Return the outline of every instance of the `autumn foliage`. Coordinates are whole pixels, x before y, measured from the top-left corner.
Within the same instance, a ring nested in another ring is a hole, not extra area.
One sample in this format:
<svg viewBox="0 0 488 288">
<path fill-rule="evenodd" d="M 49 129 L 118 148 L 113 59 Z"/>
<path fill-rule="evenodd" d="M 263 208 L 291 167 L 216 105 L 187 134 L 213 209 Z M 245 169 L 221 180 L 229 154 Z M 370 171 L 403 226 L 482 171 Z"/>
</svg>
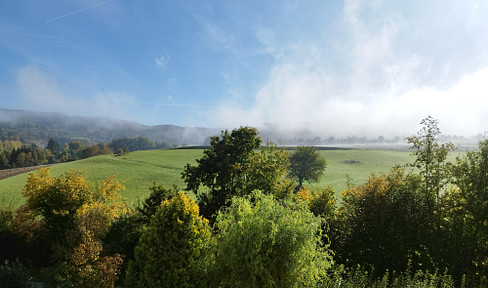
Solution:
<svg viewBox="0 0 488 288">
<path fill-rule="evenodd" d="M 125 188 L 112 177 L 98 183 L 97 189 L 93 189 L 90 184 L 80 172 L 70 170 L 60 177 L 52 177 L 49 172 L 49 168 L 40 168 L 37 174 L 31 173 L 24 188 L 23 195 L 25 196 L 27 209 L 36 215 L 44 229 L 47 238 L 52 244 L 51 248 L 55 262 L 59 268 L 58 281 L 76 287 L 113 287 L 119 267 L 123 263 L 120 255 L 103 256 L 103 247 L 102 240 L 111 224 L 120 216 L 128 212 L 128 210 L 117 192 Z"/>
</svg>

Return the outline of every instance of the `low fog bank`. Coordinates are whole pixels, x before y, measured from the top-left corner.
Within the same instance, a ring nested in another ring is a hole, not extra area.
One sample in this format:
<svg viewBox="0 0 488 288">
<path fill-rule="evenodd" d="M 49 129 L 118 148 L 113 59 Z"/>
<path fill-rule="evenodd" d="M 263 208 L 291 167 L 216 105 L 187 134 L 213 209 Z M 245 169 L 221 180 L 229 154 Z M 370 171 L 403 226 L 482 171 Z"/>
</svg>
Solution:
<svg viewBox="0 0 488 288">
<path fill-rule="evenodd" d="M 280 146 L 309 145 L 320 147 L 338 147 L 366 149 L 408 150 L 410 146 L 405 137 L 416 135 L 417 131 L 406 131 L 398 130 L 396 135 L 389 131 L 385 131 L 370 129 L 366 129 L 361 133 L 349 134 L 337 133 L 337 127 L 330 129 L 319 125 L 307 124 L 287 124 L 265 124 L 258 128 L 264 141 L 268 140 Z M 438 141 L 442 143 L 450 142 L 454 144 L 459 151 L 473 150 L 477 147 L 477 143 L 486 137 L 485 133 L 477 133 L 479 134 L 469 136 L 441 134 Z M 420 130 L 420 124 L 417 130 Z"/>
<path fill-rule="evenodd" d="M 46 146 L 48 141 L 52 138 L 62 145 L 74 141 L 79 141 L 91 145 L 105 142 L 109 142 L 114 139 L 126 137 L 136 138 L 141 137 L 150 139 L 158 143 L 158 147 L 163 147 L 167 148 L 184 146 L 203 145 L 208 142 L 208 138 L 213 135 L 218 135 L 220 130 L 194 127 L 181 127 L 173 125 L 167 125 L 147 126 L 136 122 L 102 117 L 91 117 L 73 116 L 60 113 L 43 112 L 9 109 L 4 109 L 0 108 L 0 140 L 19 140 L 24 143 L 32 143 L 42 147 Z"/>
</svg>

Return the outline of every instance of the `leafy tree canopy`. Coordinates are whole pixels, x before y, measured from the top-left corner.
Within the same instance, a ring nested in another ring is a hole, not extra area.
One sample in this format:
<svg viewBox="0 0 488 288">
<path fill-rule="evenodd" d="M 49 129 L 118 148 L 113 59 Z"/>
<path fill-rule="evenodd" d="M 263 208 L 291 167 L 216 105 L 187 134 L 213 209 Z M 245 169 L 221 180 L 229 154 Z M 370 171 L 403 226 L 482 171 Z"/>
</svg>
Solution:
<svg viewBox="0 0 488 288">
<path fill-rule="evenodd" d="M 209 219 L 213 219 L 220 208 L 227 205 L 232 196 L 249 194 L 253 189 L 260 189 L 269 193 L 276 191 L 286 191 L 289 185 L 283 180 L 285 175 L 287 163 L 287 157 L 283 150 L 276 150 L 275 146 L 270 143 L 261 148 L 262 141 L 255 128 L 241 127 L 230 132 L 224 130 L 219 137 L 211 137 L 211 147 L 204 151 L 203 157 L 197 160 L 198 166 L 187 165 L 181 175 L 187 185 L 186 190 L 192 191 L 198 196 L 200 207 L 204 216 Z M 208 192 L 199 192 L 200 185 L 208 188 Z M 260 151 L 255 151 L 260 148 Z"/>
<path fill-rule="evenodd" d="M 198 205 L 181 191 L 170 200 L 164 200 L 141 237 L 139 245 L 135 248 L 135 261 L 130 262 L 126 280 L 127 287 L 206 287 L 203 281 L 207 279 L 204 262 L 207 260 L 205 252 L 211 236 L 211 231 L 207 220 L 199 216 Z"/>
<path fill-rule="evenodd" d="M 290 164 L 288 168 L 289 174 L 290 177 L 298 180 L 299 184 L 299 187 L 302 187 L 303 181 L 312 181 L 317 182 L 322 174 L 326 167 L 326 160 L 316 151 L 315 147 L 311 146 L 298 146 L 295 152 L 289 157 Z"/>
<path fill-rule="evenodd" d="M 215 264 L 218 277 L 215 287 L 310 287 L 323 275 L 332 262 L 331 255 L 321 241 L 320 232 L 320 219 L 309 212 L 305 205 L 298 205 L 288 200 L 280 202 L 271 195 L 265 195 L 257 191 L 251 195 L 233 198 L 231 206 L 220 211 L 216 223 L 217 228 L 216 253 Z"/>
<path fill-rule="evenodd" d="M 113 287 L 119 267 L 122 263 L 121 255 L 107 256 L 102 256 L 103 246 L 102 240 L 112 223 L 121 215 L 129 211 L 117 192 L 125 188 L 112 177 L 98 183 L 97 189 L 93 190 L 86 178 L 78 171 L 69 171 L 58 177 L 52 177 L 49 172 L 49 168 L 40 168 L 37 174 L 30 173 L 23 194 L 26 198 L 26 207 L 36 215 L 38 215 L 47 230 L 54 254 L 60 268 L 59 279 L 62 284 L 71 287 Z"/>
<path fill-rule="evenodd" d="M 441 133 L 440 129 L 438 127 L 438 120 L 430 116 L 421 120 L 420 124 L 424 125 L 416 136 L 406 137 L 407 141 L 413 146 L 409 148 L 415 151 L 412 153 L 416 158 L 414 162 L 411 166 L 418 168 L 420 171 L 420 175 L 424 178 L 425 192 L 433 198 L 438 199 L 440 191 L 447 178 L 448 168 L 447 170 L 446 160 L 450 150 L 451 152 L 454 148 L 453 143 L 447 143 L 439 144 L 438 138 Z"/>
</svg>

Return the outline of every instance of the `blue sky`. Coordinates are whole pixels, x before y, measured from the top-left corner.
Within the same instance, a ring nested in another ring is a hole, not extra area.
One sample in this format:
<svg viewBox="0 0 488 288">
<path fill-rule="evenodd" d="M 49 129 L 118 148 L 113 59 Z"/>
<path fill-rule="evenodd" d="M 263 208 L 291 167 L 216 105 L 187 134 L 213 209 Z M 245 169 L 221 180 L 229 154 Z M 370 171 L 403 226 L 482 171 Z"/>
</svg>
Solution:
<svg viewBox="0 0 488 288">
<path fill-rule="evenodd" d="M 473 135 L 488 130 L 488 4 L 485 0 L 339 1 L 286 1 L 221 1 L 79 0 L 75 1 L 53 0 L 18 0 L 0 2 L 0 107 L 5 108 L 61 112 L 69 115 L 100 116 L 131 120 L 150 125 L 167 124 L 227 128 L 245 125 L 259 126 L 265 123 L 281 123 L 289 127 L 304 125 L 325 135 L 401 135 L 417 132 L 421 118 L 431 115 L 440 120 L 441 130 L 447 134 Z"/>
</svg>

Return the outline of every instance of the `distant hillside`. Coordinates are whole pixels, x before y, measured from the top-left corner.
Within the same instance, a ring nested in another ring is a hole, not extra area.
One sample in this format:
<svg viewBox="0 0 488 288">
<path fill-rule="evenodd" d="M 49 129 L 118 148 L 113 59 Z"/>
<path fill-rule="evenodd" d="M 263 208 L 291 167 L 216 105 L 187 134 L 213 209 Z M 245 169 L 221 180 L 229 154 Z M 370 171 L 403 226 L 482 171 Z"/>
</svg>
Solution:
<svg viewBox="0 0 488 288">
<path fill-rule="evenodd" d="M 59 113 L 38 112 L 21 110 L 6 109 L 0 108 L 0 140 L 17 139 L 24 143 L 34 143 L 40 146 L 44 147 L 50 138 L 52 138 L 62 145 L 77 139 L 87 144 L 93 144 L 105 142 L 110 142 L 112 139 L 126 137 L 143 137 L 155 141 L 161 146 L 203 145 L 209 142 L 209 136 L 218 135 L 220 131 L 215 129 L 188 127 L 182 127 L 171 125 L 148 126 L 129 121 L 106 118 L 71 116 Z"/>
<path fill-rule="evenodd" d="M 148 126 L 135 122 L 108 118 L 72 116 L 60 113 L 40 112 L 6 109 L 0 108 L 0 140 L 14 140 L 18 139 L 23 143 L 34 143 L 44 148 L 51 137 L 61 145 L 76 140 L 81 141 L 88 145 L 109 142 L 114 139 L 126 137 L 143 137 L 157 142 L 158 147 L 193 146 L 209 145 L 209 136 L 219 136 L 222 129 L 212 128 L 182 127 L 171 125 Z M 350 147 L 358 148 L 396 150 L 407 150 L 409 146 L 405 140 L 405 135 L 398 136 L 388 139 L 382 136 L 364 136 L 352 135 L 345 137 L 335 137 L 324 132 L 320 133 L 314 131 L 313 126 L 305 123 L 291 127 L 287 125 L 277 123 L 275 124 L 265 124 L 258 128 L 261 137 L 264 141 L 268 140 L 279 145 L 304 145 Z M 466 138 L 462 136 L 450 135 L 441 135 L 439 141 L 444 142 L 451 141 L 462 151 L 475 149 L 477 141 L 484 138 L 482 134 Z M 226 127 L 230 130 L 237 127 Z"/>
</svg>

